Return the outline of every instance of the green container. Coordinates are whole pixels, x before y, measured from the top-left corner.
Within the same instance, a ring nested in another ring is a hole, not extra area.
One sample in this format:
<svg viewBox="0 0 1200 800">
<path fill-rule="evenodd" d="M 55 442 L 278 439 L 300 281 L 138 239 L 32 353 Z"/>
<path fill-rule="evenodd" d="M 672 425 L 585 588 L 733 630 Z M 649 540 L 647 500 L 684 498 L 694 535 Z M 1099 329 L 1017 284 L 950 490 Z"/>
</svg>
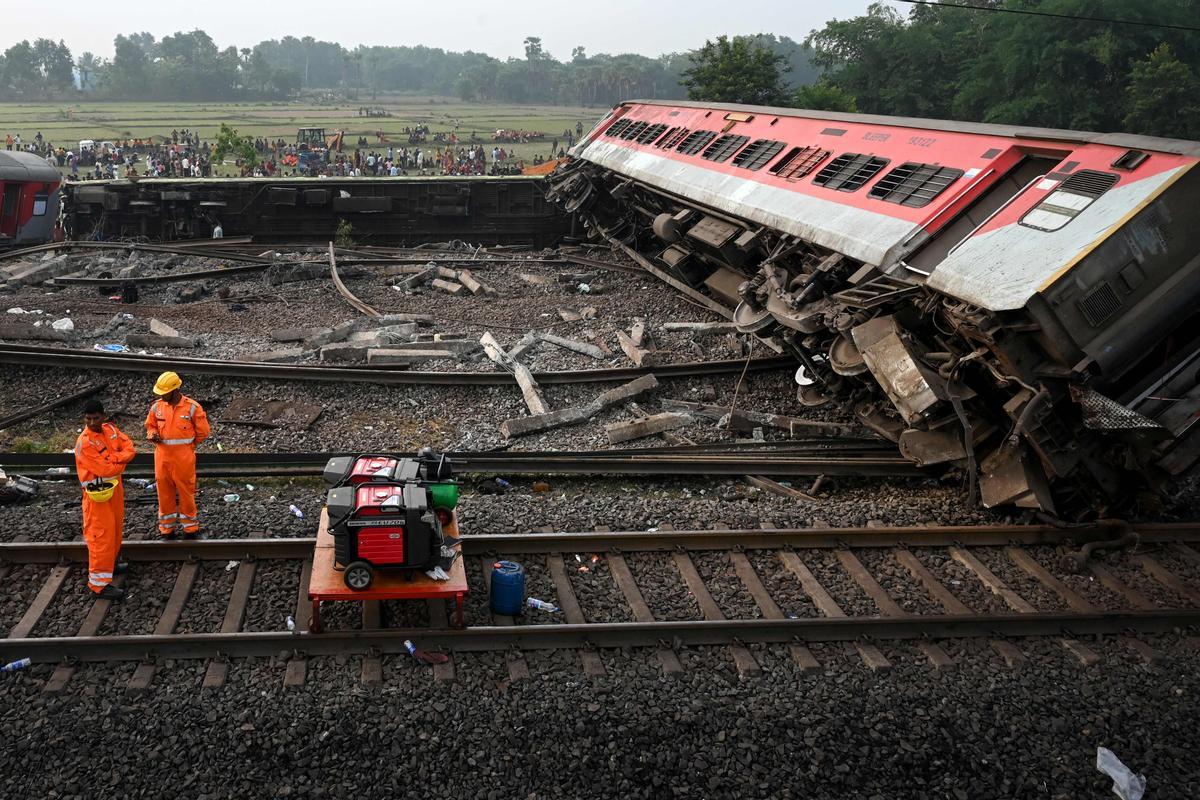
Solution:
<svg viewBox="0 0 1200 800">
<path fill-rule="evenodd" d="M 454 509 L 458 501 L 460 492 L 458 483 L 433 483 L 428 486 L 430 491 L 434 508 Z"/>
</svg>

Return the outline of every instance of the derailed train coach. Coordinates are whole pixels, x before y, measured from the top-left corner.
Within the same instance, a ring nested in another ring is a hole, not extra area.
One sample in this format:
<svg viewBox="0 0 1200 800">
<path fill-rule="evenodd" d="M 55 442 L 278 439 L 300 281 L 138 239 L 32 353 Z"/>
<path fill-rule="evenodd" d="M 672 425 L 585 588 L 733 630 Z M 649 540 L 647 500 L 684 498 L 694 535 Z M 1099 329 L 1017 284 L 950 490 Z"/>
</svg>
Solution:
<svg viewBox="0 0 1200 800">
<path fill-rule="evenodd" d="M 759 107 L 634 101 L 618 105 L 572 150 L 571 159 L 550 177 L 549 196 L 580 215 L 593 236 L 629 243 L 683 281 L 729 305 L 735 324 L 796 356 L 799 400 L 810 406 L 839 403 L 918 464 L 960 466 L 969 478 L 970 492 L 988 507 L 1016 505 L 1074 518 L 1127 510 L 1132 503 L 1150 503 L 1171 478 L 1191 469 L 1200 450 L 1195 431 L 1200 401 L 1200 169 L 1200 143 L 1146 137 Z"/>
<path fill-rule="evenodd" d="M 59 217 L 61 174 L 43 159 L 31 153 L 16 151 L 0 151 L 0 249 L 45 243 L 53 238 Z"/>
</svg>

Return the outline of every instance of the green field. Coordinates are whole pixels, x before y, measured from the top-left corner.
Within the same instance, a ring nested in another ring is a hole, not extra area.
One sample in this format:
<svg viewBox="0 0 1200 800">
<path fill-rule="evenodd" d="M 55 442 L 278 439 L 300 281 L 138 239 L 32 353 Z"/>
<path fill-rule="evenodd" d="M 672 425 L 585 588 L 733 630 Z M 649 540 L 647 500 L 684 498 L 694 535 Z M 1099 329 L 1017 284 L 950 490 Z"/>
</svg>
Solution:
<svg viewBox="0 0 1200 800">
<path fill-rule="evenodd" d="M 461 138 L 473 133 L 488 142 L 496 129 L 518 129 L 544 132 L 550 136 L 546 143 L 515 144 L 516 155 L 530 162 L 535 154 L 548 155 L 552 139 L 581 121 L 586 131 L 608 109 L 553 106 L 468 104 L 449 98 L 395 98 L 334 104 L 300 103 L 174 103 L 94 102 L 65 104 L 0 103 L 0 140 L 6 133 L 19 134 L 29 143 L 39 131 L 53 144 L 71 147 L 81 139 L 110 140 L 130 138 L 169 137 L 172 130 L 190 129 L 211 140 L 224 121 L 248 136 L 294 140 L 298 127 L 324 127 L 331 133 L 344 129 L 351 151 L 359 136 L 367 136 L 373 148 L 378 146 L 375 131 L 382 131 L 396 147 L 408 144 L 401 132 L 405 126 L 428 124 L 433 131 L 457 131 Z M 359 117 L 359 107 L 367 105 L 390 112 L 392 117 Z"/>
</svg>

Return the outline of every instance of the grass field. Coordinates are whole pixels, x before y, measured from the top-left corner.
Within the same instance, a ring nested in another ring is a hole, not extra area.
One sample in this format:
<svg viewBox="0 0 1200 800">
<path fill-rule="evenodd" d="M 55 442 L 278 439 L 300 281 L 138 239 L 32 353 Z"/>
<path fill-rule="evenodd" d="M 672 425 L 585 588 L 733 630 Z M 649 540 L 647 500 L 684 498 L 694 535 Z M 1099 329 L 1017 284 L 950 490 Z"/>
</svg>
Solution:
<svg viewBox="0 0 1200 800">
<path fill-rule="evenodd" d="M 457 131 L 461 138 L 474 132 L 486 141 L 496 129 L 520 129 L 548 133 L 547 142 L 514 145 L 518 156 L 530 162 L 535 154 L 548 155 L 552 139 L 581 121 L 586 131 L 608 109 L 549 106 L 468 104 L 451 98 L 394 98 L 336 104 L 292 103 L 182 103 L 92 102 L 63 105 L 0 103 L 0 140 L 6 133 L 19 134 L 28 143 L 40 131 L 51 143 L 70 147 L 82 139 L 105 140 L 170 136 L 172 129 L 196 131 L 210 141 L 224 121 L 245 135 L 294 141 L 298 127 L 324 127 L 331 133 L 344 128 L 350 149 L 359 136 L 365 136 L 376 147 L 375 131 L 382 131 L 397 147 L 407 143 L 400 133 L 404 127 L 427 123 L 433 131 Z M 360 107 L 367 105 L 390 112 L 392 117 L 365 117 L 357 115 Z"/>
</svg>

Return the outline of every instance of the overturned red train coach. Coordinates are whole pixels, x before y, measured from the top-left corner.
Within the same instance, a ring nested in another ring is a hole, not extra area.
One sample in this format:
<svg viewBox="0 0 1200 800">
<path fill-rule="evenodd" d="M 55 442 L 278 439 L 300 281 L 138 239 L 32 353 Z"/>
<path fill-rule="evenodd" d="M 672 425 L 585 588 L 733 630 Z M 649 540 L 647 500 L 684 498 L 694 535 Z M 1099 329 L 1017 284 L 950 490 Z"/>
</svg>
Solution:
<svg viewBox="0 0 1200 800">
<path fill-rule="evenodd" d="M 48 242 L 53 238 L 59 217 L 61 174 L 43 159 L 31 153 L 15 151 L 0 151 L 0 249 Z"/>
<path fill-rule="evenodd" d="M 1200 143 L 1148 137 L 748 106 L 636 101 L 617 105 L 572 151 L 570 160 L 550 176 L 549 196 L 582 217 L 593 236 L 631 244 L 681 281 L 727 305 L 739 329 L 797 357 L 799 400 L 814 407 L 837 402 L 919 464 L 961 467 L 971 490 L 988 506 L 1017 505 L 1079 518 L 1154 499 L 1170 479 L 1194 467 L 1200 446 L 1195 428 L 1200 408 L 1200 230 L 1194 212 L 1200 202 Z"/>
</svg>

